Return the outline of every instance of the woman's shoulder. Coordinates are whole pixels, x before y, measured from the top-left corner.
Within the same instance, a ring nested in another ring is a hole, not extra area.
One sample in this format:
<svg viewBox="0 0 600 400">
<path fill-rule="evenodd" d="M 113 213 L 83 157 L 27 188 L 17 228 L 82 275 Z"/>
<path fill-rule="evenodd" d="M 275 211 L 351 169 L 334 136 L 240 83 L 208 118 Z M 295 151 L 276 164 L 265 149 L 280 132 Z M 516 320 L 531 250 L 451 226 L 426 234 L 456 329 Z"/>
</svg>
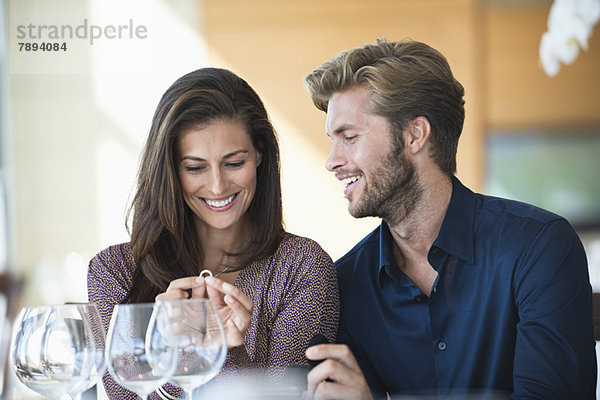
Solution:
<svg viewBox="0 0 600 400">
<path fill-rule="evenodd" d="M 104 249 L 98 253 L 90 260 L 88 272 L 88 294 L 93 301 L 101 301 L 105 302 L 109 298 L 116 303 L 120 302 L 126 295 L 132 283 L 132 279 L 135 268 L 134 258 L 129 243 L 121 243 Z"/>
<path fill-rule="evenodd" d="M 97 253 L 95 257 L 104 258 L 114 258 L 118 259 L 125 258 L 133 258 L 133 256 L 130 243 L 128 242 L 112 245 L 104 249 Z"/>
<path fill-rule="evenodd" d="M 90 262 L 90 266 L 101 265 L 110 269 L 124 269 L 131 270 L 135 268 L 135 263 L 130 243 L 122 243 L 107 247 L 95 255 Z"/>
<path fill-rule="evenodd" d="M 322 253 L 326 253 L 320 245 L 314 240 L 307 237 L 300 236 L 286 231 L 284 231 L 281 238 L 280 243 L 278 247 L 278 251 L 284 251 L 295 252 L 302 251 Z"/>
<path fill-rule="evenodd" d="M 293 234 L 288 232 L 283 232 L 277 251 L 273 255 L 274 261 L 285 264 L 287 268 L 294 267 L 308 267 L 312 268 L 320 266 L 324 266 L 328 268 L 333 266 L 333 261 L 326 251 L 314 240 L 309 238 Z"/>
</svg>

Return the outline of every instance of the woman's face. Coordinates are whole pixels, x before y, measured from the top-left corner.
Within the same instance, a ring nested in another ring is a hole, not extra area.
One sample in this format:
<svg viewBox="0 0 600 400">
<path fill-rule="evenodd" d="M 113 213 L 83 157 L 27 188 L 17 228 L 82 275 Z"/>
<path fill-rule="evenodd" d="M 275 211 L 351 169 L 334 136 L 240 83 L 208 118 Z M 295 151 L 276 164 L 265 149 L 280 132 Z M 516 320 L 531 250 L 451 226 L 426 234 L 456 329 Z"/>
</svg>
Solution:
<svg viewBox="0 0 600 400">
<path fill-rule="evenodd" d="M 257 178 L 257 168 L 261 160 L 261 156 L 254 147 L 250 137 L 242 123 L 230 120 L 217 120 L 205 126 L 184 131 L 180 138 L 179 145 L 178 175 L 185 202 L 196 216 L 196 223 L 208 228 L 223 230 L 239 228 L 255 194 Z"/>
</svg>

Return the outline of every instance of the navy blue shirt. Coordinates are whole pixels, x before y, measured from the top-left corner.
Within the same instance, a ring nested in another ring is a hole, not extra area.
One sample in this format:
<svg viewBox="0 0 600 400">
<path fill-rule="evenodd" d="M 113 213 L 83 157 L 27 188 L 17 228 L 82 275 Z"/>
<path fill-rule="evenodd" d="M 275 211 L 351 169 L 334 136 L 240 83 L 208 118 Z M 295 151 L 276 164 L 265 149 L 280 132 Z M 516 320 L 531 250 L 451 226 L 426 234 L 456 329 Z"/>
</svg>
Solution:
<svg viewBox="0 0 600 400">
<path fill-rule="evenodd" d="M 501 392 L 515 399 L 595 399 L 596 361 L 592 322 L 592 302 L 586 257 L 579 237 L 564 218 L 524 203 L 475 194 L 454 178 L 452 197 L 439 234 L 428 253 L 428 260 L 439 275 L 429 298 L 396 266 L 393 254 L 393 239 L 385 222 L 367 236 L 336 263 L 341 294 L 341 316 L 338 342 L 350 345 L 374 394 L 451 394 L 468 389 Z"/>
</svg>

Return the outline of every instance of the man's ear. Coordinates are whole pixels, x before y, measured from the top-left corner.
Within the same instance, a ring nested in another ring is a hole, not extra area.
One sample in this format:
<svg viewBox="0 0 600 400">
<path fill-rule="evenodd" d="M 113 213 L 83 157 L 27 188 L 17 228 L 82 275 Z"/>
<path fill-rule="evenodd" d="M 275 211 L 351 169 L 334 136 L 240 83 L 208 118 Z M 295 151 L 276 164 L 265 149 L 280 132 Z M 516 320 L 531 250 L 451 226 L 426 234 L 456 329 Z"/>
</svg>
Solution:
<svg viewBox="0 0 600 400">
<path fill-rule="evenodd" d="M 415 154 L 419 152 L 425 145 L 429 139 L 431 134 L 431 126 L 427 118 L 423 116 L 418 116 L 409 123 L 408 127 L 405 131 L 406 139 L 406 147 L 410 154 Z"/>
</svg>

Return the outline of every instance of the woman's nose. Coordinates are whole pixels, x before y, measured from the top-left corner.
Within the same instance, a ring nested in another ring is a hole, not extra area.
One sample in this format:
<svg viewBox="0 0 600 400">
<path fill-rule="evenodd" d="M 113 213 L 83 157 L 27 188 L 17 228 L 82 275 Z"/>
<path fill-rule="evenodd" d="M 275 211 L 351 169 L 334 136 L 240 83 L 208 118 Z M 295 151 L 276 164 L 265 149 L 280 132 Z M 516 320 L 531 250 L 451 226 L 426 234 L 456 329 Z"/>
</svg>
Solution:
<svg viewBox="0 0 600 400">
<path fill-rule="evenodd" d="M 224 181 L 224 177 L 220 170 L 218 168 L 214 168 L 212 172 L 210 177 L 210 181 L 208 187 L 211 192 L 216 195 L 223 193 L 223 191 L 225 187 Z"/>
</svg>

